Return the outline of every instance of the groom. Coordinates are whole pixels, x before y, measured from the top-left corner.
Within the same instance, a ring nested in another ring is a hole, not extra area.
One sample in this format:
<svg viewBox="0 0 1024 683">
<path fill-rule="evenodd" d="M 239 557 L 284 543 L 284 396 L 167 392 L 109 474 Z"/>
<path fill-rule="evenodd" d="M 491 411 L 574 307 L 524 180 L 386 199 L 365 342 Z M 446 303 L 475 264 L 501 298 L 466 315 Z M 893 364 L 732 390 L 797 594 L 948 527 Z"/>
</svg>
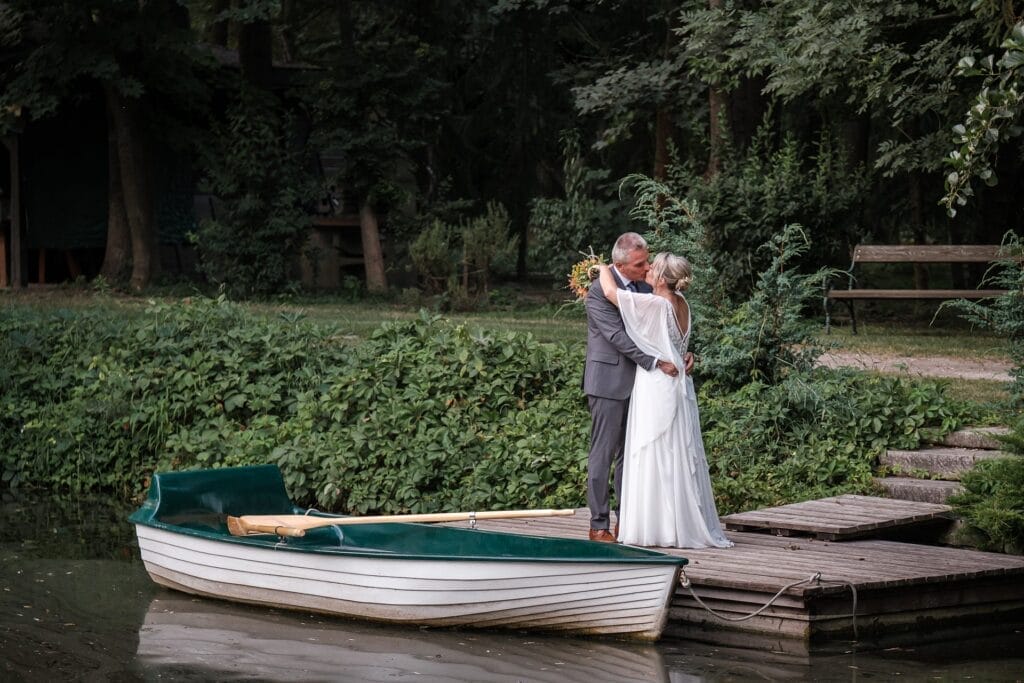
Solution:
<svg viewBox="0 0 1024 683">
<path fill-rule="evenodd" d="M 591 515 L 589 537 L 593 541 L 615 542 L 618 530 L 610 531 L 609 475 L 611 471 L 617 505 L 621 497 L 625 430 L 630 397 L 637 365 L 649 370 L 656 368 L 674 377 L 679 371 L 672 362 L 656 358 L 640 351 L 627 335 L 618 308 L 605 298 L 599 281 L 595 279 L 585 299 L 588 328 L 586 359 L 583 389 L 587 397 L 592 418 L 591 441 L 588 459 L 587 500 Z M 649 293 L 653 290 L 645 281 L 649 266 L 649 249 L 642 235 L 630 232 L 619 236 L 612 250 L 612 270 L 621 289 Z M 692 367 L 692 355 L 688 354 L 686 359 L 687 373 Z"/>
</svg>

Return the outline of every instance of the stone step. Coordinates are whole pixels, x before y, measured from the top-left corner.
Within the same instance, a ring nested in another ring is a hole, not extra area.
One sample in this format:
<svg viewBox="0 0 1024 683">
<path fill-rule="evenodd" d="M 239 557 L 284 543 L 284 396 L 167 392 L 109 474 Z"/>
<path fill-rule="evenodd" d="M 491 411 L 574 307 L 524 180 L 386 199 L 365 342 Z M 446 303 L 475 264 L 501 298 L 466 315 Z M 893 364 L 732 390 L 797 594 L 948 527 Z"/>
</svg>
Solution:
<svg viewBox="0 0 1024 683">
<path fill-rule="evenodd" d="M 1007 457 L 1007 454 L 997 450 L 988 450 L 954 447 L 936 447 L 916 450 L 889 450 L 880 457 L 880 463 L 890 469 L 894 475 L 912 476 L 921 472 L 949 480 L 959 480 L 963 473 L 973 468 L 975 464 L 983 460 Z"/>
<path fill-rule="evenodd" d="M 951 495 L 962 491 L 962 486 L 959 482 L 943 480 L 925 480 L 902 477 L 875 478 L 875 483 L 881 487 L 887 497 L 903 500 L 944 504 Z"/>
<path fill-rule="evenodd" d="M 947 434 L 938 444 L 946 446 L 975 449 L 999 450 L 1003 445 L 996 438 L 992 438 L 996 435 L 1004 435 L 1009 433 L 1009 429 L 1005 427 L 970 427 Z"/>
</svg>

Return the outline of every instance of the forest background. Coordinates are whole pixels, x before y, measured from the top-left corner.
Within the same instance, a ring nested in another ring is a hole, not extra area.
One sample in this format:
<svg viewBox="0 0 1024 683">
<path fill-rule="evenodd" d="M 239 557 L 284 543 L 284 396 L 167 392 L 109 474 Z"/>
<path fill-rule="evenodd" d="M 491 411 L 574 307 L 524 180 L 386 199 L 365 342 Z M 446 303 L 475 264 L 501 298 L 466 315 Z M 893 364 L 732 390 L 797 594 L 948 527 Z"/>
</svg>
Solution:
<svg viewBox="0 0 1024 683">
<path fill-rule="evenodd" d="M 690 2 L 516 0 L 415 2 L 167 0 L 12 1 L 0 3 L 0 123 L 7 146 L 26 127 L 98 98 L 108 110 L 109 179 L 106 251 L 99 283 L 143 291 L 161 279 L 154 168 L 168 151 L 188 159 L 196 187 L 218 197 L 223 209 L 191 234 L 204 278 L 235 297 L 267 297 L 287 291 L 314 214 L 341 200 L 360 214 L 368 292 L 387 292 L 390 279 L 411 271 L 418 289 L 442 295 L 449 306 L 488 304 L 497 278 L 561 278 L 589 247 L 602 251 L 626 228 L 649 233 L 655 246 L 688 253 L 704 276 L 702 345 L 709 446 L 725 509 L 870 486 L 872 459 L 888 444 L 920 441 L 923 428 L 950 429 L 972 413 L 945 400 L 941 386 L 869 386 L 847 374 L 814 375 L 803 320 L 830 267 L 847 267 L 850 247 L 858 243 L 998 243 L 1021 228 L 1022 7 L 1009 0 Z M 428 320 L 398 331 L 386 326 L 355 354 L 314 346 L 235 319 L 224 301 L 155 310 L 132 325 L 91 313 L 71 323 L 13 313 L 5 316 L 4 477 L 9 482 L 45 482 L 57 487 L 138 489 L 153 466 L 214 465 L 261 459 L 280 462 L 296 495 L 346 510 L 422 510 L 432 505 L 575 502 L 585 422 L 573 395 L 577 367 L 546 347 L 513 349 L 524 340 L 496 342 Z M 405 362 L 449 357 L 443 339 L 461 364 L 481 353 L 499 353 L 509 376 L 458 389 L 436 406 L 438 376 L 376 378 L 370 351 Z M 953 265 L 940 271 L 914 270 L 915 285 L 975 286 L 983 272 Z M 998 331 L 1020 335 L 1019 299 L 969 312 Z M 389 425 L 412 422 L 419 449 L 378 450 L 403 438 Z M 48 374 L 72 358 L 80 374 L 69 384 Z M 395 404 L 377 402 L 374 415 L 348 413 L 383 393 Z M 482 406 L 500 388 L 515 411 Z M 220 337 L 263 349 L 264 357 L 214 341 Z M 331 458 L 347 445 L 352 459 Z M 169 346 L 199 336 L 188 349 Z"/>
</svg>

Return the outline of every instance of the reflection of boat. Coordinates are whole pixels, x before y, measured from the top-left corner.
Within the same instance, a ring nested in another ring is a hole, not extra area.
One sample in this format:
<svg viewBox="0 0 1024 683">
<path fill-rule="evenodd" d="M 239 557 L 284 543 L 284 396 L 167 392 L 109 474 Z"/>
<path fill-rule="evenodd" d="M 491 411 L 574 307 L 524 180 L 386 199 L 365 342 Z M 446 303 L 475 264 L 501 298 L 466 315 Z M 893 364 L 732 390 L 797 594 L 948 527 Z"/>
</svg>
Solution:
<svg viewBox="0 0 1024 683">
<path fill-rule="evenodd" d="M 413 678 L 418 681 L 489 682 L 521 681 L 593 683 L 597 681 L 668 681 L 659 651 L 651 645 L 603 640 L 533 637 L 514 634 L 408 629 L 269 611 L 258 611 L 242 606 L 191 599 L 161 592 L 151 603 L 140 631 L 137 663 L 149 679 L 161 675 L 180 678 L 270 680 L 389 681 Z"/>
<path fill-rule="evenodd" d="M 226 530 L 226 515 L 258 514 L 279 515 L 299 512 L 287 497 L 280 473 L 274 465 L 155 474 L 146 503 L 132 515 L 145 567 L 155 582 L 181 591 L 224 599 L 417 625 L 533 629 L 621 635 L 654 640 L 662 634 L 680 568 L 687 560 L 656 552 L 620 545 L 404 523 L 314 528 L 300 538 L 279 539 L 275 536 L 233 536 Z"/>
</svg>

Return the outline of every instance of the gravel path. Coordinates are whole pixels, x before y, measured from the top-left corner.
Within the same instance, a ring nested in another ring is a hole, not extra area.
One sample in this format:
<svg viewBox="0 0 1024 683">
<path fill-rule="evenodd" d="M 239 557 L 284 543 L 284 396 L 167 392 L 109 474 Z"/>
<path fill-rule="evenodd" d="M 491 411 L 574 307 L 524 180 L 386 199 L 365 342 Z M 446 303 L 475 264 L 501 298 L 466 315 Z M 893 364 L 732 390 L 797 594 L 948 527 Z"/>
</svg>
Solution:
<svg viewBox="0 0 1024 683">
<path fill-rule="evenodd" d="M 847 351 L 832 351 L 822 355 L 819 360 L 819 365 L 830 367 L 851 367 L 895 374 L 906 373 L 915 376 L 957 378 L 973 380 L 985 380 L 1007 382 L 1011 381 L 1010 371 L 1012 367 L 1009 362 L 990 359 L 977 359 L 929 356 L 920 357 L 890 356 Z"/>
</svg>

